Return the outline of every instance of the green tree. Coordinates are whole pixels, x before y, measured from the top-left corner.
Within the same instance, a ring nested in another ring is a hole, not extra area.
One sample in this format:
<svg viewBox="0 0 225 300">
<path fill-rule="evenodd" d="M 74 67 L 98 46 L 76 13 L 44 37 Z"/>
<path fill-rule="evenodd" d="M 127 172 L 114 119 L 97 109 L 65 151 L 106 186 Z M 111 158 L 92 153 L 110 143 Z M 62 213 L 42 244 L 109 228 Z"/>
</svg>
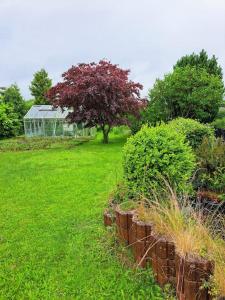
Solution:
<svg viewBox="0 0 225 300">
<path fill-rule="evenodd" d="M 0 138 L 2 138 L 11 137 L 16 135 L 19 134 L 20 128 L 20 121 L 17 114 L 15 113 L 12 105 L 1 102 L 0 105 Z"/>
<path fill-rule="evenodd" d="M 8 104 L 13 107 L 14 112 L 17 114 L 19 119 L 22 120 L 24 116 L 25 112 L 25 102 L 20 92 L 19 87 L 15 84 L 14 84 L 9 87 L 5 89 L 2 93 L 2 102 Z"/>
<path fill-rule="evenodd" d="M 31 100 L 26 100 L 25 103 L 25 113 L 27 113 L 34 104 L 34 99 L 29 99 Z"/>
<path fill-rule="evenodd" d="M 16 120 L 19 120 L 19 125 L 20 123 L 18 134 L 23 132 L 23 118 L 26 112 L 25 103 L 25 102 L 20 92 L 19 87 L 15 84 L 14 84 L 9 87 L 3 90 L 2 93 L 2 97 L 1 95 L 2 102 L 8 105 L 12 108 L 13 113 L 15 113 L 15 116 Z"/>
<path fill-rule="evenodd" d="M 29 88 L 33 97 L 35 98 L 35 104 L 50 104 L 45 96 L 47 91 L 51 88 L 52 84 L 52 80 L 48 77 L 48 73 L 43 69 L 39 70 L 41 71 L 36 72 Z"/>
<path fill-rule="evenodd" d="M 188 65 L 191 66 L 193 66 L 201 68 L 205 68 L 208 73 L 211 74 L 218 76 L 222 79 L 223 79 L 223 75 L 222 68 L 218 63 L 217 59 L 214 54 L 212 57 L 213 58 L 209 58 L 207 53 L 204 49 L 198 54 L 192 53 L 192 54 L 181 57 L 174 66 L 174 70 L 177 67 L 184 67 Z"/>
<path fill-rule="evenodd" d="M 217 76 L 208 73 L 205 69 L 194 67 L 188 65 L 185 67 L 176 67 L 172 73 L 165 75 L 164 79 L 161 80 L 157 79 L 153 88 L 149 91 L 149 95 L 148 118 L 150 123 L 155 123 L 159 121 L 168 121 L 177 117 L 180 117 L 196 119 L 204 123 L 213 121 L 217 114 L 220 106 L 223 101 L 224 89 L 223 83 L 219 76 Z"/>
</svg>

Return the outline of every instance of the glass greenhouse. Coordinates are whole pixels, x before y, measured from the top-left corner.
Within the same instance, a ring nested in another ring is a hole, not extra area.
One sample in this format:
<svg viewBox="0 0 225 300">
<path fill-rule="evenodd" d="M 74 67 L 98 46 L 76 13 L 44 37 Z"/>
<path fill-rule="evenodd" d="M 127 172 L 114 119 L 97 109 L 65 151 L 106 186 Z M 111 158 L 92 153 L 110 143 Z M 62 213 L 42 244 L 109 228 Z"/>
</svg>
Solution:
<svg viewBox="0 0 225 300">
<path fill-rule="evenodd" d="M 89 128 L 85 128 L 83 124 L 69 124 L 66 118 L 70 110 L 66 109 L 63 112 L 60 108 L 56 108 L 50 105 L 33 105 L 24 117 L 24 128 L 25 136 L 30 137 L 40 136 L 53 137 L 71 136 L 78 137 L 83 137 L 94 136 L 96 131 L 95 127 Z"/>
</svg>

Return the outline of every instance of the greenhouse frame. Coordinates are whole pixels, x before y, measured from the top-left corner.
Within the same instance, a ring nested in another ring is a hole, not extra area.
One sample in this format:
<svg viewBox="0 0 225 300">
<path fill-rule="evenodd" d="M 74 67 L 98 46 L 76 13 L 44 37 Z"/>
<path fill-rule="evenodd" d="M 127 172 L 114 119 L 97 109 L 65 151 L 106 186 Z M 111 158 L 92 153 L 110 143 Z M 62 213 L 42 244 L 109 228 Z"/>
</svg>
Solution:
<svg viewBox="0 0 225 300">
<path fill-rule="evenodd" d="M 56 108 L 50 105 L 33 105 L 24 117 L 24 131 L 26 137 L 35 137 L 39 136 L 48 137 L 61 137 L 65 136 L 78 137 L 91 137 L 95 135 L 96 131 L 95 127 L 88 128 L 84 126 L 84 124 L 69 123 L 66 118 L 71 110 L 67 109 L 62 110 L 60 107 Z"/>
</svg>

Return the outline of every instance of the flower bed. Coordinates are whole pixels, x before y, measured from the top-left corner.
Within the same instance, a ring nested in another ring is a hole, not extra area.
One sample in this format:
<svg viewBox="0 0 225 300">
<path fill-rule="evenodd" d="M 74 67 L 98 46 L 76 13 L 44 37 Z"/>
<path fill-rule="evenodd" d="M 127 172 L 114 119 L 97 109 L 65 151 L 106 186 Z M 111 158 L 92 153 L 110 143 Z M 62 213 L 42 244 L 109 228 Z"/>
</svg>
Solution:
<svg viewBox="0 0 225 300">
<path fill-rule="evenodd" d="M 154 229 L 154 224 L 140 220 L 139 219 L 137 213 L 134 211 L 122 211 L 118 205 L 115 211 L 115 219 L 118 237 L 120 242 L 132 248 L 134 258 L 138 266 L 144 268 L 150 265 L 152 268 L 156 280 L 161 287 L 168 283 L 175 287 L 178 299 L 181 300 L 211 300 L 207 287 L 204 287 L 203 283 L 208 281 L 214 270 L 214 262 L 197 257 L 190 256 L 184 257 L 178 253 L 176 251 L 174 243 L 167 237 L 161 234 L 157 234 Z"/>
</svg>

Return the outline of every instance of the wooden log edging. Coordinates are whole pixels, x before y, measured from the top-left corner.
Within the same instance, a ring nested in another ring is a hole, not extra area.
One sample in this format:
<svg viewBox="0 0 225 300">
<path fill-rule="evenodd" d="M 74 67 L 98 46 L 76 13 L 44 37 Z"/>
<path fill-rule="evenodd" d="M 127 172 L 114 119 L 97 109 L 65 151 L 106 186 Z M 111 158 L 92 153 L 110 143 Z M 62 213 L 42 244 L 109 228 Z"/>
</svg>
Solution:
<svg viewBox="0 0 225 300">
<path fill-rule="evenodd" d="M 139 266 L 144 268 L 145 267 L 150 263 L 150 258 L 149 254 L 150 248 L 150 239 L 152 231 L 152 224 L 143 222 L 138 220 L 135 214 L 132 219 L 132 224 L 131 228 L 132 232 L 132 236 L 133 236 L 131 245 L 133 250 L 135 260 Z"/>
<path fill-rule="evenodd" d="M 176 253 L 175 263 L 176 267 L 176 284 L 177 282 L 176 290 L 178 298 L 188 300 L 196 299 L 201 300 L 210 300 L 212 299 L 207 288 L 201 288 L 204 282 L 208 281 L 211 275 L 213 275 L 214 269 L 214 263 L 208 260 L 200 258 L 187 256 L 183 257 Z"/>
<path fill-rule="evenodd" d="M 175 257 L 175 246 L 173 242 L 165 236 L 158 236 L 156 242 L 156 250 L 155 248 L 156 253 L 157 273 L 157 280 L 160 286 L 164 286 L 167 283 L 171 283 L 174 287 L 176 283 L 176 278 Z"/>
<path fill-rule="evenodd" d="M 116 207 L 115 210 L 115 217 L 117 232 L 119 239 L 122 243 L 126 245 L 131 245 L 129 244 L 133 243 L 133 231 L 132 227 L 133 225 L 132 220 L 134 213 L 134 211 L 123 211 L 118 207 Z"/>
<path fill-rule="evenodd" d="M 135 237 L 132 244 L 135 260 L 139 266 L 144 268 L 149 265 L 152 267 L 155 278 L 160 285 L 161 286 L 167 283 L 171 283 L 175 286 L 176 279 L 175 266 L 175 247 L 173 243 L 164 236 L 158 235 L 154 232 L 154 228 L 152 223 L 147 223 L 137 220 L 139 219 L 134 215 L 133 220 L 133 229 Z"/>
<path fill-rule="evenodd" d="M 149 264 L 151 266 L 156 280 L 161 287 L 168 283 L 175 287 L 178 299 L 181 300 L 210 300 L 212 299 L 207 288 L 202 288 L 204 281 L 208 281 L 214 270 L 214 263 L 207 260 L 194 257 L 181 257 L 176 251 L 174 243 L 165 236 L 157 234 L 154 230 L 153 224 L 138 220 L 138 217 L 134 211 L 130 211 L 124 212 L 117 207 L 115 210 L 115 220 L 119 241 L 124 245 L 131 247 L 134 257 L 138 267 L 146 268 Z M 104 215 L 104 222 L 109 227 L 109 223 L 105 222 L 105 213 Z"/>
<path fill-rule="evenodd" d="M 110 214 L 108 210 L 105 210 L 103 217 L 104 217 L 104 224 L 107 228 L 107 226 L 112 226 L 112 225 L 114 222 L 114 216 L 111 214 Z"/>
</svg>

